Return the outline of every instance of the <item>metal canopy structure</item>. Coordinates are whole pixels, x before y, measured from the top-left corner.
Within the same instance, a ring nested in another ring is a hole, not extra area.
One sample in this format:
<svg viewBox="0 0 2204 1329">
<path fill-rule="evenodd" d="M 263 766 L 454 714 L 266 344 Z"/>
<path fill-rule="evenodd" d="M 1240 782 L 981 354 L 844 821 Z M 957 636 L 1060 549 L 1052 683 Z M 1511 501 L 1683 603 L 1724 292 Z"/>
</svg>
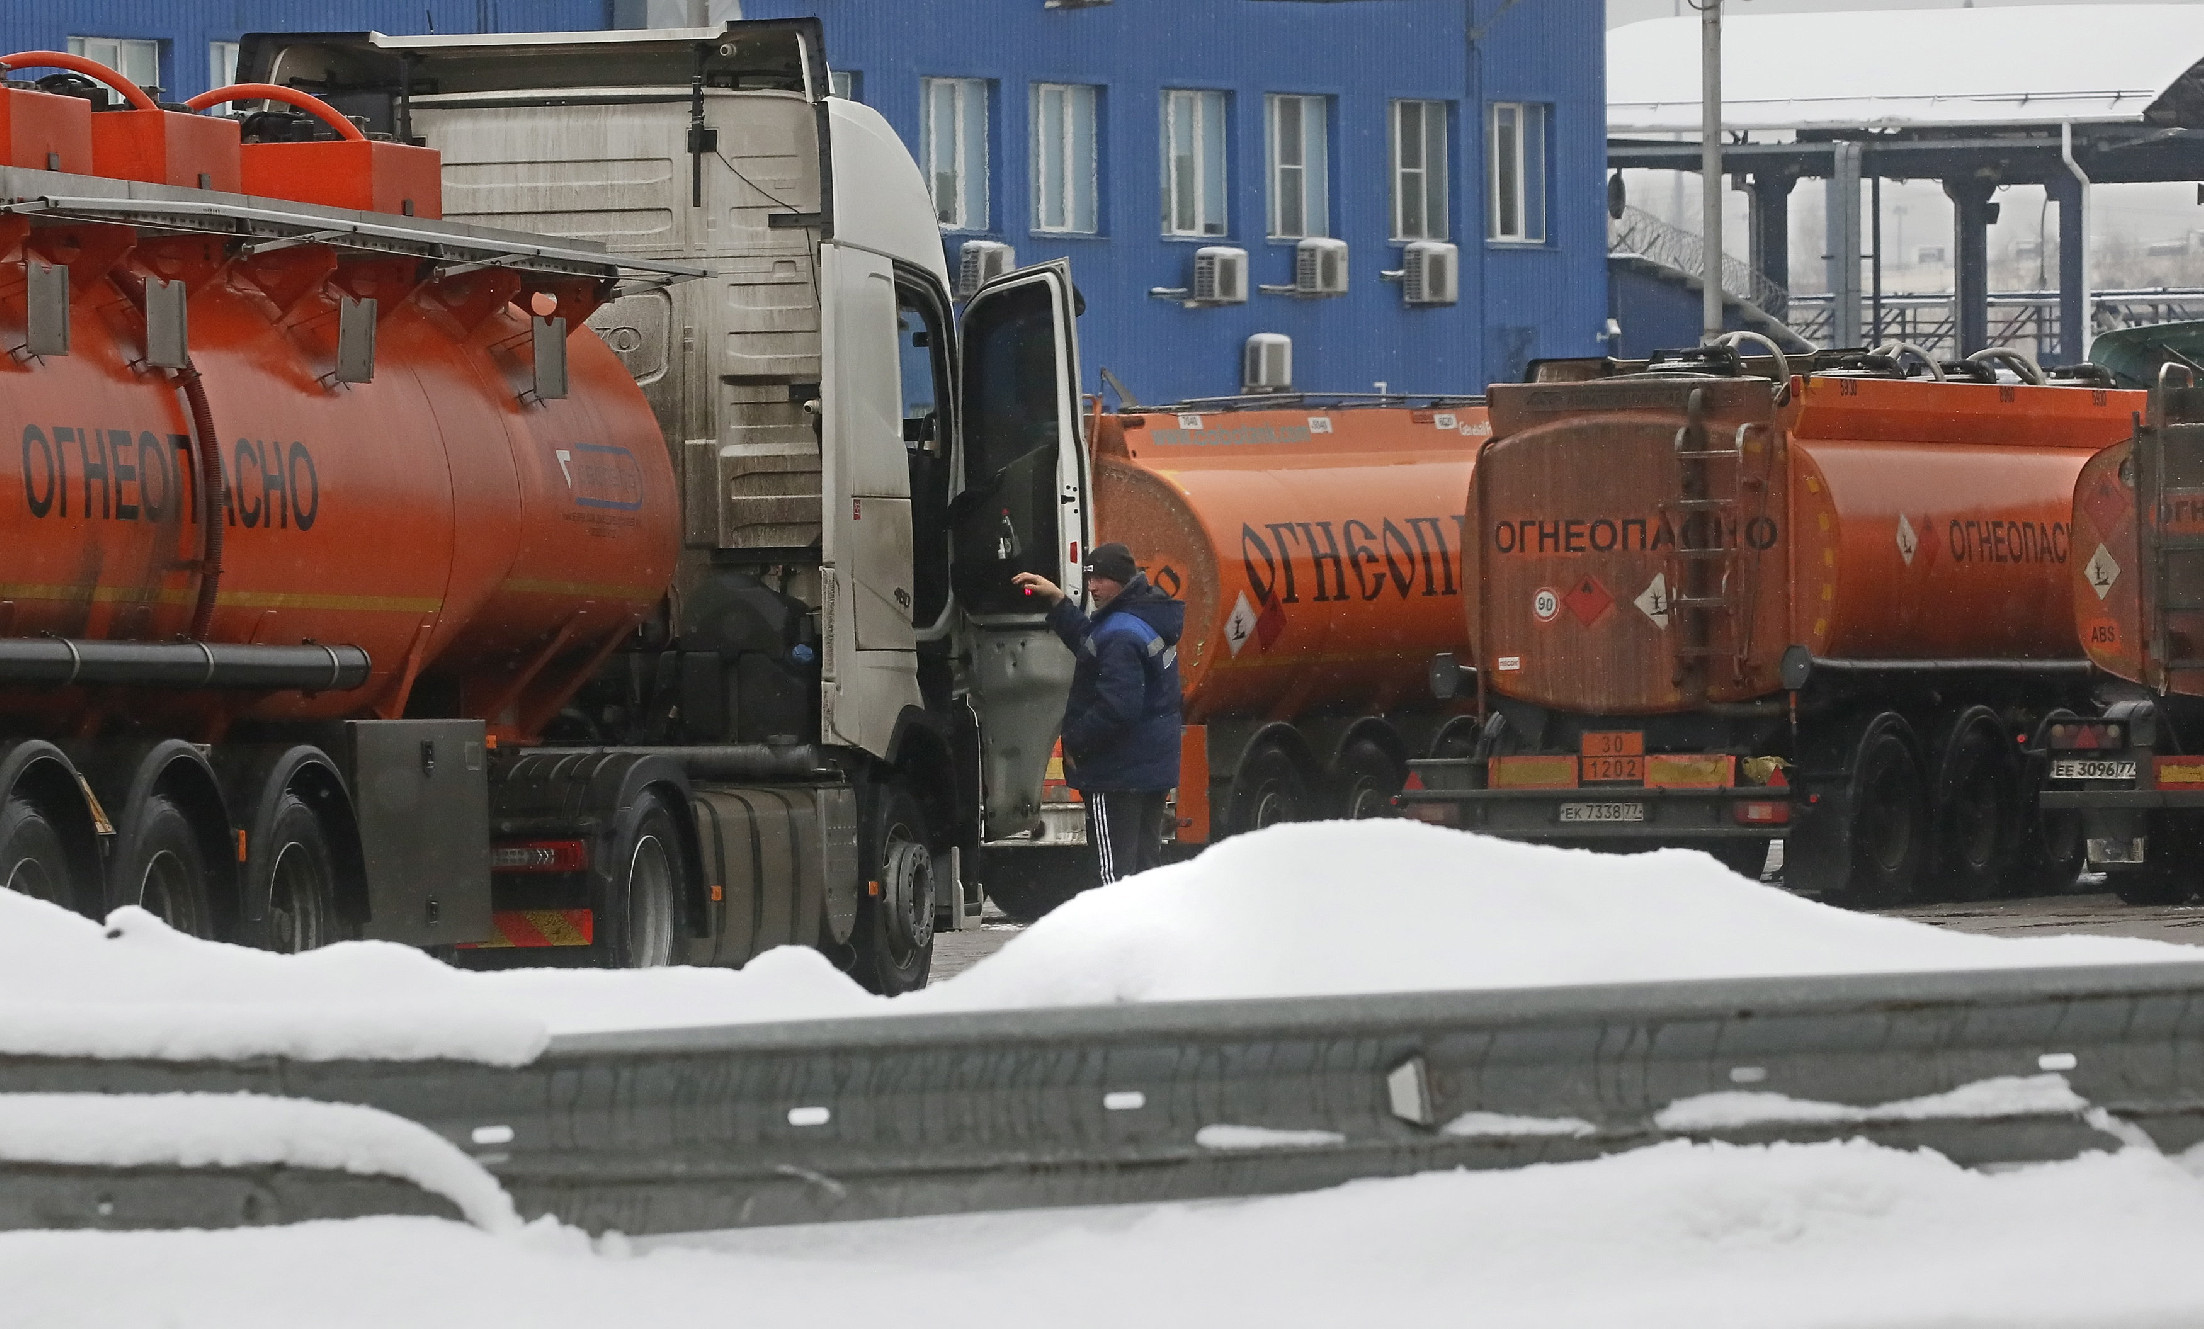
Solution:
<svg viewBox="0 0 2204 1329">
<path fill-rule="evenodd" d="M 1752 200 L 1751 259 L 1755 271 L 1789 285 L 1789 194 L 1801 178 L 1827 182 L 1834 344 L 1861 342 L 1861 185 L 1882 179 L 1937 179 L 1954 206 L 1957 337 L 1963 352 L 1988 341 L 1987 229 L 1996 214 L 1992 194 L 2003 185 L 2042 185 L 2059 208 L 2060 357 L 2079 361 L 2086 346 L 2088 185 L 2204 180 L 2204 9 L 2188 5 L 2141 4 L 1771 15 L 1733 18 L 1725 26 L 1723 171 L 1746 182 Z M 1696 19 L 1684 16 L 1625 25 L 1608 34 L 1610 167 L 1698 171 L 1701 144 L 1644 137 L 1693 130 L 1698 117 Z"/>
</svg>

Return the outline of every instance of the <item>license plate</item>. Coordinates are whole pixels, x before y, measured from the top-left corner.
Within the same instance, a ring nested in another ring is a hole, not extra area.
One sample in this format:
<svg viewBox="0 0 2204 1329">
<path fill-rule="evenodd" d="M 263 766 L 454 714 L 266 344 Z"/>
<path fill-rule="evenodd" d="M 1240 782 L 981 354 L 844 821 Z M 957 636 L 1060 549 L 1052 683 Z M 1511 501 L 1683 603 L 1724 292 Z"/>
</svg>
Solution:
<svg viewBox="0 0 2204 1329">
<path fill-rule="evenodd" d="M 1646 818 L 1646 805 L 1641 802 L 1573 802 L 1560 804 L 1559 819 L 1563 823 L 1610 822 L 1643 822 Z"/>
<path fill-rule="evenodd" d="M 2051 773 L 2052 779 L 2095 780 L 2134 780 L 2138 773 L 2138 762 L 2131 760 L 2114 760 L 2061 758 L 2053 760 Z"/>
</svg>

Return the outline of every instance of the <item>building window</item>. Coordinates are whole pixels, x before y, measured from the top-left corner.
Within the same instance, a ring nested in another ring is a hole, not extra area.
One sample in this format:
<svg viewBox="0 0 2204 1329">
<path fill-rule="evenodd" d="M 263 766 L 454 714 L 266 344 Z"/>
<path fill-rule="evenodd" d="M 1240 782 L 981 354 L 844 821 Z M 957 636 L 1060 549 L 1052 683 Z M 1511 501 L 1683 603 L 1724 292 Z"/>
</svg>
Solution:
<svg viewBox="0 0 2204 1329">
<path fill-rule="evenodd" d="M 1494 103 L 1490 108 L 1490 239 L 1510 243 L 1543 243 L 1546 238 L 1546 129 L 1550 107 L 1534 103 Z"/>
<path fill-rule="evenodd" d="M 851 101 L 861 101 L 861 80 L 858 71 L 835 69 L 829 71 L 830 95 Z"/>
<path fill-rule="evenodd" d="M 922 79 L 922 138 L 925 149 L 925 168 L 940 226 L 952 230 L 986 230 L 989 217 L 988 168 L 988 84 L 985 80 L 957 78 Z"/>
<path fill-rule="evenodd" d="M 1270 188 L 1269 235 L 1279 239 L 1329 236 L 1327 141 L 1328 99 L 1320 96 L 1272 95 L 1267 99 Z"/>
<path fill-rule="evenodd" d="M 148 88 L 161 86 L 160 63 L 160 44 L 157 40 L 71 36 L 67 42 L 68 52 L 107 66 L 139 86 Z"/>
<path fill-rule="evenodd" d="M 1403 241 L 1423 239 L 1442 240 L 1449 236 L 1447 153 L 1447 108 L 1445 102 L 1405 100 L 1392 102 L 1391 142 L 1393 239 Z"/>
<path fill-rule="evenodd" d="M 233 85 L 237 80 L 237 69 L 239 54 L 239 42 L 215 41 L 209 44 L 209 90 Z"/>
<path fill-rule="evenodd" d="M 1227 233 L 1226 199 L 1225 94 L 1216 91 L 1166 90 L 1163 95 L 1162 115 L 1164 234 L 1180 236 L 1221 236 Z"/>
<path fill-rule="evenodd" d="M 1034 191 L 1035 198 L 1034 227 L 1036 231 L 1092 234 L 1098 232 L 1097 189 L 1096 89 L 1090 85 L 1034 84 L 1032 102 Z"/>
</svg>

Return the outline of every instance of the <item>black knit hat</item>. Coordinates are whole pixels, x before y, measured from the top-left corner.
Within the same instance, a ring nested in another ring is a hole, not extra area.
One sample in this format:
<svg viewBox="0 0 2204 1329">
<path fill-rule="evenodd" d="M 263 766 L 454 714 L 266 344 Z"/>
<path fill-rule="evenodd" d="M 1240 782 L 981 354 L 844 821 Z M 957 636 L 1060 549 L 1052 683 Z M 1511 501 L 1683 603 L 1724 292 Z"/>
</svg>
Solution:
<svg viewBox="0 0 2204 1329">
<path fill-rule="evenodd" d="M 1084 568 L 1088 577 L 1097 577 L 1123 584 L 1129 583 L 1138 573 L 1138 568 L 1130 549 L 1122 543 L 1108 542 L 1091 549 Z"/>
</svg>

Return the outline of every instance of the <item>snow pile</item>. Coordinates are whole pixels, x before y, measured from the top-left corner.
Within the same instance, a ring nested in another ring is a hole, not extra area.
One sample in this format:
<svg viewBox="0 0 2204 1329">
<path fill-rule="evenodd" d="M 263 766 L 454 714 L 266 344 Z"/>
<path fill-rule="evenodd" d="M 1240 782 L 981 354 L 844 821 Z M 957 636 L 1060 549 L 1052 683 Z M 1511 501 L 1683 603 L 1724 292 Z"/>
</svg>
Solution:
<svg viewBox="0 0 2204 1329">
<path fill-rule="evenodd" d="M 1219 844 L 1197 858 L 1079 895 L 963 975 L 894 1004 L 902 1009 L 955 1010 L 1144 1001 L 1526 987 L 1704 978 L 1910 971 L 2195 960 L 2196 948 L 2139 939 L 2095 937 L 1997 938 L 1836 909 L 1740 877 L 1695 850 L 1665 850 L 1625 856 L 1495 840 L 1402 820 L 1281 825 Z"/>
<path fill-rule="evenodd" d="M 119 1095 L 58 1093 L 54 1094 L 0 1094 L 0 1159 L 16 1162 L 107 1167 L 290 1167 L 399 1178 L 452 1202 L 470 1222 L 489 1232 L 513 1232 L 521 1226 L 514 1206 L 498 1182 L 477 1163 L 440 1136 L 415 1122 L 369 1107 L 245 1094 L 173 1094 Z"/>
<path fill-rule="evenodd" d="M 0 1325 L 63 1329 L 155 1324 L 180 1329 L 573 1327 L 728 1321 L 835 1329 L 878 1326 L 885 1307 L 907 1329 L 1043 1324 L 1059 1329 L 1248 1325 L 1329 1329 L 1348 1324 L 1473 1322 L 1481 1329 L 1629 1326 L 1633 1329 L 1832 1329 L 1836 1326 L 1997 1326 L 2001 1329 L 2063 1329 L 2204 1324 L 2204 1267 L 2193 1255 L 2204 1226 L 2204 1161 L 2133 1150 L 1993 1173 L 1858 1142 L 1746 1147 L 1675 1142 L 1593 1162 L 1360 1182 L 1323 1192 L 1241 1201 L 997 1214 L 597 1243 L 543 1223 L 503 1237 L 432 1219 L 381 1219 L 208 1233 L 0 1233 Z"/>
<path fill-rule="evenodd" d="M 1770 1092 L 1724 1092 L 1699 1095 L 1675 1101 L 1654 1115 L 1655 1124 L 1664 1130 L 1678 1132 L 1727 1130 L 1757 1125 L 1811 1123 L 1850 1124 L 1948 1119 L 1979 1119 L 2039 1115 L 2081 1115 L 2091 1108 L 2059 1074 L 2023 1077 L 2000 1077 L 1976 1082 L 1942 1093 L 1867 1107 L 1800 1099 Z"/>
<path fill-rule="evenodd" d="M 0 891 L 0 1053 L 157 1058 L 459 1058 L 506 1065 L 529 1061 L 553 1034 L 851 1016 L 1152 1001 L 1522 987 L 1673 979 L 2165 961 L 2196 957 L 2193 947 L 2108 937 L 1991 938 L 1832 909 L 1731 874 L 1705 855 L 1676 849 L 1627 857 L 1504 842 L 1404 821 L 1286 825 L 1219 844 L 1198 858 L 1079 896 L 962 976 L 892 1002 L 867 994 L 810 949 L 781 948 L 739 970 L 461 972 L 397 944 L 351 942 L 301 956 L 277 956 L 182 937 L 137 908 L 118 910 L 105 927 L 42 902 Z"/>
</svg>

